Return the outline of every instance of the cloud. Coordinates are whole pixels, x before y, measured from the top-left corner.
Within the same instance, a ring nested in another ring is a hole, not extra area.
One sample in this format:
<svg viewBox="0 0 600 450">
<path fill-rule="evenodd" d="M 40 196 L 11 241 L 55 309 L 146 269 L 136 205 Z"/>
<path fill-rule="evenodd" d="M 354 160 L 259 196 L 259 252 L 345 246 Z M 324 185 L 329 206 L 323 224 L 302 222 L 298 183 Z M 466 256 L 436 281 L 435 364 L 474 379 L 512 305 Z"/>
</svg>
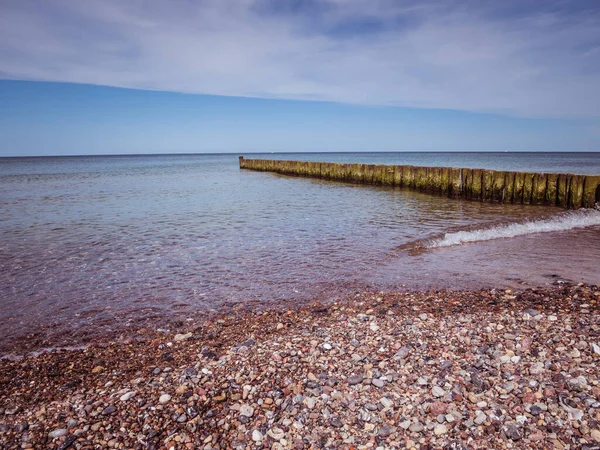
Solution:
<svg viewBox="0 0 600 450">
<path fill-rule="evenodd" d="M 600 8 L 595 0 L 590 2 L 546 1 L 468 2 L 452 7 L 445 1 L 402 2 L 387 0 L 127 0 L 7 0 L 0 7 L 0 78 L 71 82 L 203 94 L 328 101 L 357 104 L 449 109 L 541 117 L 600 117 Z"/>
</svg>

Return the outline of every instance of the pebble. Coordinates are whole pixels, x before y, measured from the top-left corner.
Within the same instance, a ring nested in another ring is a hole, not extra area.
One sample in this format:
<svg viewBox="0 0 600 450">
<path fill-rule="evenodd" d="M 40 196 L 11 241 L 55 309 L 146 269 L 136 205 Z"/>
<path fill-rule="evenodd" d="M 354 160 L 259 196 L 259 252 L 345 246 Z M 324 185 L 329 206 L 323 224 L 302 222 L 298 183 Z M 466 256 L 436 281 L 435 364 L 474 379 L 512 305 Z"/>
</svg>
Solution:
<svg viewBox="0 0 600 450">
<path fill-rule="evenodd" d="M 522 435 L 520 429 L 517 425 L 506 425 L 503 429 L 504 432 L 508 438 L 514 441 L 517 441 L 522 439 Z"/>
<path fill-rule="evenodd" d="M 437 435 L 442 435 L 447 433 L 447 429 L 446 425 L 442 424 L 436 424 L 434 428 L 434 433 Z"/>
<path fill-rule="evenodd" d="M 177 342 L 189 339 L 190 338 L 193 336 L 193 333 L 189 332 L 188 333 L 182 334 L 176 334 L 174 337 L 174 341 Z"/>
<path fill-rule="evenodd" d="M 545 368 L 543 363 L 541 362 L 536 362 L 532 364 L 529 370 L 529 373 L 532 375 L 538 375 L 545 371 Z"/>
<path fill-rule="evenodd" d="M 393 401 L 385 397 L 383 397 L 380 399 L 380 403 L 386 408 L 390 408 L 394 405 Z"/>
<path fill-rule="evenodd" d="M 243 404 L 240 408 L 240 415 L 248 417 L 252 417 L 253 416 L 255 411 L 253 407 L 249 405 Z"/>
<path fill-rule="evenodd" d="M 281 441 L 285 436 L 285 434 L 283 430 L 279 428 L 275 427 L 270 429 L 267 433 L 270 437 L 277 441 Z"/>
<path fill-rule="evenodd" d="M 164 404 L 168 403 L 171 399 L 171 395 L 167 394 L 162 394 L 159 398 L 159 403 Z"/>
<path fill-rule="evenodd" d="M 487 416 L 485 414 L 481 413 L 480 413 L 475 417 L 474 422 L 478 425 L 482 424 L 487 420 Z"/>
<path fill-rule="evenodd" d="M 396 427 L 387 425 L 385 425 L 379 428 L 377 435 L 381 437 L 387 437 L 394 433 L 396 431 Z"/>
<path fill-rule="evenodd" d="M 350 385 L 356 385 L 362 382 L 364 378 L 363 375 L 352 375 L 347 378 L 347 383 Z"/>
<path fill-rule="evenodd" d="M 419 422 L 414 422 L 409 426 L 409 430 L 412 432 L 420 432 L 424 430 L 424 426 Z"/>
<path fill-rule="evenodd" d="M 56 429 L 49 433 L 48 436 L 53 439 L 62 437 L 67 435 L 68 434 L 68 430 L 63 428 L 61 429 Z"/>
<path fill-rule="evenodd" d="M 134 391 L 130 391 L 124 394 L 120 397 L 120 401 L 122 401 L 124 402 L 129 400 L 135 396 L 136 392 Z"/>
<path fill-rule="evenodd" d="M 330 425 L 334 427 L 335 428 L 341 428 L 343 427 L 343 423 L 340 418 L 336 416 L 330 419 Z"/>
<path fill-rule="evenodd" d="M 304 400 L 304 404 L 308 407 L 306 408 L 312 409 L 315 407 L 316 403 L 315 399 L 311 397 L 306 397 Z"/>
<path fill-rule="evenodd" d="M 400 427 L 405 430 L 409 429 L 412 423 L 410 420 L 406 420 L 400 423 Z"/>
<path fill-rule="evenodd" d="M 255 442 L 261 442 L 263 439 L 263 435 L 258 429 L 254 429 L 252 433 L 252 440 Z"/>
<path fill-rule="evenodd" d="M 383 387 L 385 383 L 384 381 L 379 379 L 374 378 L 371 380 L 371 384 L 379 388 L 381 388 Z"/>
<path fill-rule="evenodd" d="M 402 347 L 396 352 L 393 358 L 397 360 L 402 360 L 406 358 L 410 353 L 410 349 L 407 347 Z"/>
<path fill-rule="evenodd" d="M 447 393 L 442 388 L 438 386 L 434 386 L 432 389 L 432 395 L 437 398 L 442 397 Z"/>
<path fill-rule="evenodd" d="M 113 414 L 116 410 L 116 408 L 114 406 L 110 405 L 103 409 L 102 414 L 102 415 L 107 416 Z"/>
</svg>

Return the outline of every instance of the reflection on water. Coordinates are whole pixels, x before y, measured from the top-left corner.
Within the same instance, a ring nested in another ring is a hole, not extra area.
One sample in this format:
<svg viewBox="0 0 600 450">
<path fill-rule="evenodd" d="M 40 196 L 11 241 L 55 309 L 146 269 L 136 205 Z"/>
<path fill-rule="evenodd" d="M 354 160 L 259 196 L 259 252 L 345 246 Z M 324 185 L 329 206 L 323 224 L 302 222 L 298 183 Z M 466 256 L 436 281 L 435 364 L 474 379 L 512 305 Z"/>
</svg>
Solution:
<svg viewBox="0 0 600 450">
<path fill-rule="evenodd" d="M 59 334 L 93 335 L 99 326 L 113 333 L 138 321 L 148 320 L 158 325 L 169 318 L 236 304 L 273 303 L 286 300 L 300 301 L 338 296 L 363 288 L 388 289 L 398 288 L 506 286 L 520 282 L 539 283 L 552 281 L 551 274 L 600 283 L 593 261 L 600 252 L 600 226 L 538 234 L 428 250 L 416 256 L 393 249 L 415 241 L 467 229 L 487 229 L 501 223 L 541 219 L 563 212 L 554 208 L 488 204 L 450 199 L 391 188 L 361 186 L 238 170 L 236 156 L 224 156 L 189 156 L 13 159 L 0 162 L 0 337 L 13 338 L 24 336 L 39 325 Z"/>
</svg>

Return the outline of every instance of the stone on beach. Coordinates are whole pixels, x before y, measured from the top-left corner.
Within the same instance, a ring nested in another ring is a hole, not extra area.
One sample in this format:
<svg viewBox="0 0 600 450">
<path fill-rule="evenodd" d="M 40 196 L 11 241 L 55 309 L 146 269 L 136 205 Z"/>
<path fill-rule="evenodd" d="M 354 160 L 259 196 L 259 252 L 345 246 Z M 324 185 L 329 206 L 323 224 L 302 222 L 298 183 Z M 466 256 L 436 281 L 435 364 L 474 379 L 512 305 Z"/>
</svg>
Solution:
<svg viewBox="0 0 600 450">
<path fill-rule="evenodd" d="M 328 448 L 384 449 L 389 448 L 436 448 L 462 450 L 472 448 L 580 448 L 589 450 L 600 443 L 600 372 L 595 345 L 600 335 L 598 315 L 600 292 L 596 287 L 564 285 L 551 289 L 530 290 L 508 294 L 502 291 L 359 294 L 350 299 L 289 311 L 250 312 L 235 319 L 199 322 L 193 336 L 180 345 L 170 343 L 168 335 L 153 337 L 152 345 L 142 342 L 100 345 L 70 352 L 52 352 L 0 364 L 0 448 L 161 448 L 171 449 Z M 556 315 L 557 321 L 545 320 L 549 315 Z M 520 313 L 530 308 L 539 314 Z"/>
<path fill-rule="evenodd" d="M 136 393 L 135 391 L 130 391 L 124 394 L 120 397 L 120 400 L 124 402 L 134 397 Z"/>
<path fill-rule="evenodd" d="M 159 398 L 159 403 L 163 404 L 167 403 L 171 400 L 171 396 L 168 394 L 162 394 Z"/>
</svg>

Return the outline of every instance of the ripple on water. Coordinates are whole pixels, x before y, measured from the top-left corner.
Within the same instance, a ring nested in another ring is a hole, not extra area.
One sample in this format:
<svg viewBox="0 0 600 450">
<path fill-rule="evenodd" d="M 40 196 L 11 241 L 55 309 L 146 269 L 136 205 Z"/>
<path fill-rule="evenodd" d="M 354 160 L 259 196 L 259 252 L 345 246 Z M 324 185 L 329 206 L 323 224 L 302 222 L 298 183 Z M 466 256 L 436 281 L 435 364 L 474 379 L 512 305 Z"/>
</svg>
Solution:
<svg viewBox="0 0 600 450">
<path fill-rule="evenodd" d="M 454 200 L 395 189 L 277 176 L 271 174 L 239 172 L 236 158 L 230 156 L 176 157 L 68 159 L 24 163 L 8 175 L 6 166 L 0 166 L 0 219 L 0 334 L 5 350 L 20 341 L 36 346 L 90 340 L 99 335 L 117 335 L 122 330 L 145 326 L 158 327 L 203 312 L 240 305 L 256 307 L 340 296 L 362 289 L 383 289 L 443 287 L 458 288 L 549 282 L 548 273 L 596 283 L 599 274 L 593 262 L 600 251 L 600 227 L 592 224 L 579 230 L 565 229 L 415 252 L 393 250 L 407 244 L 458 233 L 498 229 L 506 223 L 534 222 L 563 213 L 553 208 L 487 204 Z"/>
</svg>

